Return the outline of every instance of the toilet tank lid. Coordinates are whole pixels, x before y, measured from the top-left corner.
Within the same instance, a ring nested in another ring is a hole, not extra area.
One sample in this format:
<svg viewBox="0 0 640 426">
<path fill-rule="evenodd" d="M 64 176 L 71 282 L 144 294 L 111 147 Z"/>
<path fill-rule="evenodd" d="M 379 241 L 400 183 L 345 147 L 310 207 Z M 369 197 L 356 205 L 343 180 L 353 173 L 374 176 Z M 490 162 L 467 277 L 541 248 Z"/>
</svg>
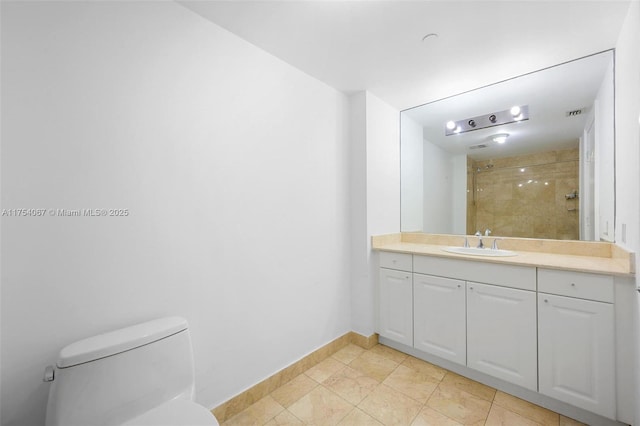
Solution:
<svg viewBox="0 0 640 426">
<path fill-rule="evenodd" d="M 167 317 L 146 322 L 109 332 L 78 341 L 63 348 L 60 352 L 57 364 L 58 368 L 65 368 L 107 357 L 151 343 L 187 329 L 188 325 L 186 319 L 179 317 Z"/>
</svg>

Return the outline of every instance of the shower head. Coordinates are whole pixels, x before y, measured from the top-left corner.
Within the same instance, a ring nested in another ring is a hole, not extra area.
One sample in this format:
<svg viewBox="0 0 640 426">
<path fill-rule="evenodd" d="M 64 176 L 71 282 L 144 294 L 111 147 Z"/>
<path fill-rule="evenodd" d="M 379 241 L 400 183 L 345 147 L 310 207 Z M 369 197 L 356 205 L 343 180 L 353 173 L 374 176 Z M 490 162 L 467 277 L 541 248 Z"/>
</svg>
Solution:
<svg viewBox="0 0 640 426">
<path fill-rule="evenodd" d="M 476 172 L 480 172 L 486 170 L 491 169 L 495 166 L 492 164 L 488 164 L 483 167 L 478 167 L 476 168 Z"/>
</svg>

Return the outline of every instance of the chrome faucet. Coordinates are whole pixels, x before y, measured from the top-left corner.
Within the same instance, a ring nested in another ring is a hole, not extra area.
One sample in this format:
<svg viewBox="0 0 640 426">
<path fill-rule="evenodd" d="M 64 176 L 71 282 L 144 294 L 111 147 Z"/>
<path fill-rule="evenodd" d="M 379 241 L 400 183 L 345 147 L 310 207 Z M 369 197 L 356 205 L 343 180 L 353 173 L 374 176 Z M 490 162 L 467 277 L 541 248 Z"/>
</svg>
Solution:
<svg viewBox="0 0 640 426">
<path fill-rule="evenodd" d="M 493 241 L 492 248 L 493 250 L 497 250 L 499 249 L 497 243 L 500 240 L 502 240 L 502 238 L 495 238 Z"/>
<path fill-rule="evenodd" d="M 477 248 L 484 248 L 484 246 L 482 238 L 482 233 L 479 231 L 478 230 L 475 234 L 476 237 L 478 237 L 478 243 Z"/>
<path fill-rule="evenodd" d="M 483 235 L 488 236 L 491 234 L 491 230 L 487 228 L 485 231 L 485 234 Z"/>
</svg>

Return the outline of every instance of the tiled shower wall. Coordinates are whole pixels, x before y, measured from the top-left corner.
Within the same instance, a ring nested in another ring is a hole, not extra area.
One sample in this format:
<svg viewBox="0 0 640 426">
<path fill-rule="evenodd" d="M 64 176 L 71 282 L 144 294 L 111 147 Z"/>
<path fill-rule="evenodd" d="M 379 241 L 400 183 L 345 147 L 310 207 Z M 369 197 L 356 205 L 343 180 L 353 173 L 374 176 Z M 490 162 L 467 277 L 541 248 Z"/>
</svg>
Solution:
<svg viewBox="0 0 640 426">
<path fill-rule="evenodd" d="M 579 197 L 571 198 L 571 194 L 579 194 L 579 149 L 575 149 L 552 151 L 530 155 L 479 161 L 468 159 L 467 176 L 467 234 L 473 234 L 479 229 L 482 233 L 488 228 L 494 236 L 561 239 L 579 239 Z"/>
</svg>

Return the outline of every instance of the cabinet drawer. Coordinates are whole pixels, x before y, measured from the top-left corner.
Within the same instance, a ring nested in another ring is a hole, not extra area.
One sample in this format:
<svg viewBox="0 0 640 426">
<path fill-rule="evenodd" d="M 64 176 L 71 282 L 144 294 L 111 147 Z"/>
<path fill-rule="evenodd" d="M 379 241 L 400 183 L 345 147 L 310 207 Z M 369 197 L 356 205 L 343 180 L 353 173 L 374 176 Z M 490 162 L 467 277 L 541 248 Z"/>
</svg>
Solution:
<svg viewBox="0 0 640 426">
<path fill-rule="evenodd" d="M 538 291 L 541 292 L 566 296 L 610 303 L 614 302 L 614 285 L 612 276 L 558 270 L 538 269 Z"/>
<path fill-rule="evenodd" d="M 408 271 L 412 271 L 412 255 L 404 253 L 384 252 L 380 252 L 380 267 L 398 270 Z"/>
<path fill-rule="evenodd" d="M 503 265 L 494 263 L 482 262 L 424 256 L 414 256 L 414 272 L 445 277 L 464 280 L 535 291 L 536 289 L 536 268 L 532 267 L 515 265 Z"/>
</svg>

